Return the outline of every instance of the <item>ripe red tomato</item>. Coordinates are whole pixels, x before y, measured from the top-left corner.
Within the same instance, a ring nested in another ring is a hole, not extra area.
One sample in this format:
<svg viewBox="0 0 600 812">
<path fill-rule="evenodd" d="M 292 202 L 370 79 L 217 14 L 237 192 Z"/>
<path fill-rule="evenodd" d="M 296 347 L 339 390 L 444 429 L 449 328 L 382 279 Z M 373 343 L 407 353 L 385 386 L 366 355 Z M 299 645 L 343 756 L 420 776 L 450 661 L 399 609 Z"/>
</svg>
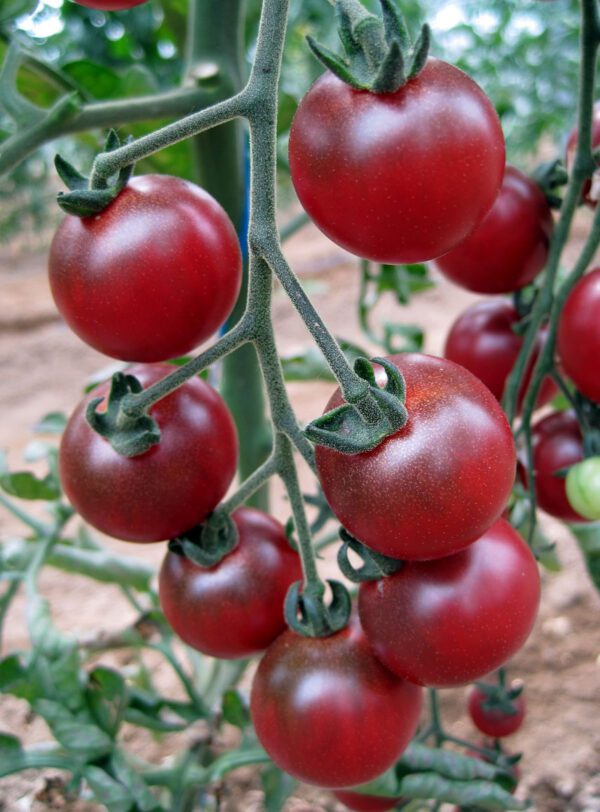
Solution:
<svg viewBox="0 0 600 812">
<path fill-rule="evenodd" d="M 276 764 L 297 779 L 326 788 L 345 788 L 372 780 L 390 767 L 405 749 L 416 730 L 422 703 L 420 688 L 394 676 L 373 656 L 357 620 L 353 619 L 346 629 L 325 638 L 305 638 L 291 631 L 285 632 L 270 646 L 260 664 L 253 683 L 251 698 L 251 715 L 259 741 Z"/>
<path fill-rule="evenodd" d="M 593 178 L 585 181 L 582 192 L 583 201 L 591 208 L 595 208 L 597 204 L 599 191 L 598 186 L 598 179 Z M 578 129 L 576 125 L 571 131 L 567 140 L 565 160 L 568 171 L 571 171 L 575 159 L 578 135 Z M 592 150 L 595 151 L 600 147 L 600 103 L 595 103 L 593 111 L 591 139 L 592 137 Z"/>
<path fill-rule="evenodd" d="M 473 232 L 453 250 L 436 260 L 436 265 L 441 272 L 455 283 L 471 291 L 488 294 L 512 292 L 530 283 L 546 264 L 553 223 L 551 211 L 544 196 L 534 181 L 514 167 L 507 166 L 500 192 L 487 216 Z"/>
<path fill-rule="evenodd" d="M 337 790 L 332 793 L 336 799 L 343 803 L 347 808 L 356 812 L 385 812 L 394 809 L 400 798 L 389 798 L 378 796 L 366 795 L 349 791 Z"/>
<path fill-rule="evenodd" d="M 477 302 L 465 310 L 454 323 L 447 337 L 444 352 L 445 357 L 463 366 L 479 378 L 490 390 L 499 401 L 502 399 L 506 382 L 516 361 L 524 339 L 515 333 L 513 327 L 520 321 L 517 312 L 510 302 L 500 299 Z M 523 398 L 530 381 L 534 365 L 546 339 L 548 329 L 544 328 L 538 334 L 535 347 L 519 395 L 519 407 L 522 403 Z M 557 392 L 557 388 L 550 377 L 546 377 L 541 386 L 536 405 L 540 407 L 549 402 Z"/>
<path fill-rule="evenodd" d="M 303 579 L 299 556 L 289 545 L 283 526 L 275 519 L 259 510 L 240 508 L 232 514 L 239 536 L 238 545 L 214 567 L 201 567 L 185 557 L 172 552 L 167 553 L 160 572 L 159 585 L 160 602 L 166 617 L 175 632 L 188 645 L 208 655 L 221 658 L 235 658 L 246 657 L 264 650 L 285 628 L 283 605 L 288 589 L 294 582 Z"/>
<path fill-rule="evenodd" d="M 450 250 L 467 237 L 492 206 L 501 184 L 505 158 L 504 138 L 495 110 L 481 89 L 465 73 L 442 61 L 430 58 L 420 74 L 394 93 L 379 94 L 355 90 L 329 72 L 319 78 L 300 102 L 291 127 L 289 149 L 291 177 L 300 201 L 314 222 L 329 238 L 356 255 L 380 262 L 407 263 L 429 260 Z"/>
<path fill-rule="evenodd" d="M 498 668 L 519 650 L 526 640 L 534 624 L 539 602 L 540 581 L 535 558 L 522 538 L 505 520 L 499 520 L 477 541 L 464 550 L 446 558 L 423 562 L 407 562 L 396 574 L 378 581 L 362 583 L 359 594 L 359 614 L 365 633 L 377 657 L 393 672 L 418 684 L 441 688 L 465 684 L 480 678 Z"/>
<path fill-rule="evenodd" d="M 73 0 L 78 4 L 95 10 L 114 11 L 129 9 L 148 1 L 146 0 Z"/>
<path fill-rule="evenodd" d="M 558 351 L 564 370 L 580 392 L 590 399 L 600 404 L 600 374 L 598 368 L 598 360 L 600 356 L 600 268 L 596 268 L 579 280 L 569 295 L 560 316 L 558 328 Z"/>
<path fill-rule="evenodd" d="M 402 373 L 406 382 L 408 423 L 372 451 L 350 456 L 322 446 L 315 448 L 318 475 L 326 497 L 339 521 L 352 535 L 377 552 L 399 559 L 431 559 L 451 554 L 475 541 L 502 513 L 512 489 L 515 473 L 515 451 L 511 432 L 501 407 L 486 387 L 467 370 L 447 360 L 419 354 L 401 354 L 388 357 Z M 343 401 L 338 389 L 327 404 L 326 411 L 339 406 Z M 382 369 L 377 367 L 378 382 L 386 380 Z"/>
<path fill-rule="evenodd" d="M 500 738 L 516 732 L 522 725 L 525 714 L 525 701 L 522 695 L 517 696 L 512 702 L 515 712 L 510 714 L 500 707 L 492 705 L 485 706 L 489 701 L 488 697 L 478 686 L 473 686 L 469 694 L 468 703 L 469 714 L 474 724 L 480 732 L 494 738 Z"/>
<path fill-rule="evenodd" d="M 533 460 L 536 496 L 539 507 L 551 515 L 564 521 L 580 522 L 587 521 L 572 508 L 567 498 L 565 478 L 555 475 L 557 471 L 566 468 L 583 459 L 584 455 L 582 436 L 575 413 L 571 411 L 564 411 L 549 415 L 532 426 Z M 525 483 L 527 478 L 525 468 L 520 466 L 519 470 Z"/>
<path fill-rule="evenodd" d="M 239 244 L 233 225 L 220 205 L 202 189 L 184 180 L 164 175 L 148 175 L 133 178 L 121 193 L 100 215 L 84 218 L 68 215 L 57 231 L 51 246 L 49 264 L 50 285 L 58 309 L 70 328 L 88 344 L 104 354 L 127 361 L 161 361 L 187 354 L 217 330 L 229 315 L 240 290 L 242 261 Z"/>
<path fill-rule="evenodd" d="M 92 430 L 85 418 L 85 410 L 90 399 L 109 395 L 109 382 L 94 389 L 78 406 L 71 417 L 63 435 L 59 456 L 60 476 L 65 493 L 79 514 L 99 531 L 120 539 L 143 542 L 165 540 L 183 533 L 203 521 L 224 496 L 235 473 L 237 461 L 237 440 L 235 427 L 229 411 L 219 394 L 199 378 L 195 377 L 151 407 L 150 414 L 158 423 L 161 433 L 160 442 L 141 455 L 129 458 L 116 453 L 107 440 Z M 138 365 L 128 369 L 146 388 L 174 370 L 167 365 Z"/>
</svg>

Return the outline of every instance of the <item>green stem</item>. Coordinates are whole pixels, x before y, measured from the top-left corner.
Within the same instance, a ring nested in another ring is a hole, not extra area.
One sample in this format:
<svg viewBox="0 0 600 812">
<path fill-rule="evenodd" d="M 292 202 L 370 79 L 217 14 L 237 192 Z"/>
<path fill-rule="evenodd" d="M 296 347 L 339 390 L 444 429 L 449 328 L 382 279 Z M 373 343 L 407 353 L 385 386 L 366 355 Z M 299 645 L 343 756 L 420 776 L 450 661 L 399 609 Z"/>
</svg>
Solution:
<svg viewBox="0 0 600 812">
<path fill-rule="evenodd" d="M 0 504 L 4 506 L 9 512 L 37 534 L 42 537 L 46 536 L 50 532 L 48 527 L 31 516 L 19 506 L 1 492 L 0 493 Z"/>
<path fill-rule="evenodd" d="M 437 747 L 441 747 L 445 738 L 445 734 L 442 727 L 437 690 L 429 688 L 428 691 L 432 733 Z"/>
<path fill-rule="evenodd" d="M 270 457 L 245 480 L 233 495 L 221 503 L 219 510 L 230 513 L 238 507 L 246 502 L 273 476 L 278 473 L 279 463 L 277 453 L 272 453 Z"/>
</svg>

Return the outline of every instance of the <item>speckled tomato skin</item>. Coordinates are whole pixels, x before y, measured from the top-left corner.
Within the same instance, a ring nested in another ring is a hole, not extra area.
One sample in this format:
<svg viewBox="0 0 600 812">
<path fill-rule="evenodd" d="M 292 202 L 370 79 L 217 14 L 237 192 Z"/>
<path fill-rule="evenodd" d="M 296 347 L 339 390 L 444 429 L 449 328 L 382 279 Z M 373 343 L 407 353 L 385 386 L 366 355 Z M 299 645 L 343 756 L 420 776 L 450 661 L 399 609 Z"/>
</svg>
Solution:
<svg viewBox="0 0 600 812">
<path fill-rule="evenodd" d="M 175 632 L 185 643 L 207 655 L 222 658 L 238 658 L 250 656 L 266 649 L 286 627 L 283 611 L 284 599 L 291 584 L 303 578 L 299 556 L 290 546 L 281 523 L 264 512 L 249 508 L 240 508 L 232 514 L 238 533 L 238 545 L 214 567 L 201 567 L 183 556 L 168 552 L 163 562 L 159 578 L 159 592 L 161 605 L 167 619 Z"/>
<path fill-rule="evenodd" d="M 500 298 L 478 302 L 466 309 L 453 324 L 446 339 L 444 353 L 445 357 L 465 367 L 483 382 L 497 399 L 501 401 L 507 380 L 521 349 L 523 338 L 512 329 L 520 320 L 517 311 L 509 301 Z M 539 330 L 534 349 L 519 394 L 518 404 L 520 408 L 536 362 L 547 336 L 547 328 Z M 557 393 L 557 388 L 551 378 L 546 375 L 540 389 L 536 403 L 538 408 L 549 402 Z"/>
<path fill-rule="evenodd" d="M 466 549 L 447 558 L 424 562 L 408 562 L 395 574 L 382 580 L 362 583 L 359 594 L 359 614 L 366 635 L 377 657 L 393 672 L 418 684 L 438 688 L 462 685 L 480 678 L 498 668 L 519 650 L 531 632 L 539 606 L 540 582 L 535 558 L 524 541 L 506 521 L 500 519 L 480 539 Z"/>
<path fill-rule="evenodd" d="M 342 788 L 357 785 L 373 779 L 390 767 L 405 749 L 416 730 L 422 705 L 421 689 L 395 677 L 373 656 L 357 621 L 353 619 L 347 629 L 325 638 L 306 638 L 288 630 L 270 646 L 260 664 L 253 683 L 251 698 L 251 716 L 259 741 L 278 766 L 300 781 L 327 788 Z"/>
<path fill-rule="evenodd" d="M 289 150 L 291 177 L 300 201 L 314 222 L 329 238 L 356 255 L 380 262 L 393 263 L 421 262 L 442 255 L 467 237 L 492 206 L 501 184 L 505 160 L 504 138 L 496 112 L 482 90 L 465 73 L 442 61 L 430 58 L 420 74 L 394 93 L 377 94 L 355 90 L 328 71 L 316 81 L 301 101 L 291 126 Z"/>
<path fill-rule="evenodd" d="M 600 357 L 600 268 L 595 268 L 579 280 L 569 295 L 560 316 L 558 327 L 558 352 L 564 371 L 571 379 L 579 391 L 588 398 L 600 404 L 600 371 L 598 361 Z"/>
<path fill-rule="evenodd" d="M 450 252 L 436 260 L 436 265 L 442 274 L 457 284 L 471 291 L 488 294 L 507 293 L 517 290 L 530 283 L 545 266 L 553 229 L 553 220 L 551 211 L 544 196 L 534 181 L 514 167 L 507 166 L 501 189 L 490 211 L 479 225 L 464 241 Z"/>
<path fill-rule="evenodd" d="M 237 434 L 231 415 L 219 394 L 200 378 L 194 377 L 151 407 L 150 414 L 157 422 L 161 432 L 161 441 L 143 454 L 128 459 L 114 451 L 108 441 L 92 430 L 85 418 L 85 410 L 90 399 L 104 397 L 103 409 L 110 389 L 110 381 L 97 387 L 84 398 L 70 418 L 62 438 L 59 455 L 60 478 L 66 495 L 79 514 L 98 530 L 119 539 L 142 542 L 165 540 L 181 534 L 203 521 L 224 496 L 235 474 L 237 462 Z M 135 376 L 145 388 L 174 371 L 171 365 L 135 365 L 126 371 Z"/>
<path fill-rule="evenodd" d="M 364 544 L 380 553 L 399 559 L 431 559 L 448 555 L 471 544 L 501 515 L 513 486 L 516 462 L 513 438 L 505 416 L 493 395 L 476 377 L 462 367 L 447 360 L 415 353 L 389 356 L 406 381 L 408 421 L 404 427 L 370 452 L 350 456 L 322 446 L 315 448 L 318 476 L 329 504 L 344 527 Z M 344 402 L 338 389 L 327 404 L 326 412 Z M 383 370 L 377 367 L 377 379 L 380 384 L 386 379 Z"/>
<path fill-rule="evenodd" d="M 82 6 L 96 10 L 113 11 L 125 10 L 140 5 L 148 0 L 74 0 L 74 2 Z"/>
<path fill-rule="evenodd" d="M 508 714 L 498 707 L 485 708 L 487 698 L 486 694 L 476 686 L 472 687 L 468 699 L 468 712 L 474 724 L 480 732 L 493 738 L 501 738 L 513 734 L 522 726 L 525 715 L 525 701 L 522 695 L 517 696 L 512 702 L 514 710 L 514 714 Z"/>
<path fill-rule="evenodd" d="M 361 794 L 354 792 L 341 790 L 337 790 L 332 793 L 335 797 L 349 809 L 355 812 L 387 812 L 394 809 L 400 798 L 390 798 Z"/>
<path fill-rule="evenodd" d="M 126 361 L 157 362 L 185 355 L 218 330 L 231 312 L 240 289 L 242 262 L 239 242 L 232 224 L 224 210 L 208 193 L 188 181 L 165 175 L 146 175 L 133 178 L 115 200 L 100 215 L 84 218 L 68 215 L 59 227 L 51 245 L 49 261 L 49 281 L 57 308 L 71 329 L 89 345 L 106 355 Z"/>
</svg>

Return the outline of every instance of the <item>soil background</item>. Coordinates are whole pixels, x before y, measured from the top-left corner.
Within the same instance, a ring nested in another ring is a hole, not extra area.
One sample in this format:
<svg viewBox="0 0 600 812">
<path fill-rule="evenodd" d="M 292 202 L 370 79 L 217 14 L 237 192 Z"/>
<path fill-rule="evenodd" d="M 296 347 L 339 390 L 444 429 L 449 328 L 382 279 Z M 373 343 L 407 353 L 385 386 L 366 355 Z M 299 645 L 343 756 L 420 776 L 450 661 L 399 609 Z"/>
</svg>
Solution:
<svg viewBox="0 0 600 812">
<path fill-rule="evenodd" d="M 510 676 L 525 680 L 528 711 L 525 727 L 508 741 L 509 750 L 524 753 L 519 797 L 531 797 L 536 812 L 600 812 L 600 600 L 586 574 L 576 543 L 564 527 L 547 517 L 543 526 L 555 543 L 564 569 L 556 574 L 543 573 L 543 601 L 534 634 L 510 666 Z M 1 249 L 0 262 L 0 448 L 8 452 L 11 465 L 22 467 L 22 452 L 33 437 L 31 429 L 41 416 L 52 411 L 70 412 L 79 399 L 87 378 L 107 366 L 107 359 L 84 345 L 67 329 L 56 312 L 47 286 L 45 253 Z M 359 277 L 355 261 L 308 225 L 285 245 L 287 255 L 329 327 L 337 335 L 370 348 L 359 329 L 355 314 Z M 42 576 L 43 591 L 51 602 L 55 621 L 62 630 L 82 636 L 119 630 L 135 618 L 117 590 L 47 569 Z M 437 287 L 414 297 L 409 307 L 401 308 L 389 294 L 377 307 L 374 325 L 378 319 L 421 324 L 426 330 L 426 352 L 441 354 L 446 333 L 456 315 L 477 298 L 436 277 Z M 88 811 L 103 808 L 92 804 L 65 800 L 54 772 L 27 773 L 0 780 L 0 810 L 4 812 L 49 809 Z M 256 772 L 245 768 L 229 775 L 221 791 L 221 809 L 257 812 L 264 808 Z M 0 699 L 0 729 L 20 735 L 27 743 L 47 740 L 48 734 L 42 722 L 31 716 L 25 703 L 3 695 Z M 281 290 L 277 289 L 274 302 L 275 321 L 280 351 L 286 354 L 310 345 L 308 334 Z M 333 387 L 326 383 L 297 383 L 290 385 L 291 399 L 302 422 L 320 413 Z M 476 740 L 476 735 L 465 713 L 465 689 L 442 692 L 443 721 L 455 735 Z M 183 743 L 174 735 L 159 740 L 133 729 L 126 731 L 127 746 L 155 763 L 174 753 Z M 344 808 L 326 793 L 302 787 L 284 806 L 286 812 L 340 811 Z M 8 622 L 2 655 L 27 646 L 23 603 L 17 600 Z M 134 546 L 106 538 L 108 547 L 159 564 L 163 553 L 162 545 Z M 22 527 L 0 507 L 0 531 L 3 541 L 22 533 Z M 588 214 L 583 212 L 576 225 L 567 258 L 573 257 L 589 226 Z M 285 522 L 289 511 L 278 488 L 274 488 L 274 514 Z M 170 675 L 158 673 L 156 678 L 169 690 Z M 302 472 L 307 490 L 312 490 L 307 470 Z M 336 566 L 328 560 L 324 567 L 332 575 Z"/>
</svg>

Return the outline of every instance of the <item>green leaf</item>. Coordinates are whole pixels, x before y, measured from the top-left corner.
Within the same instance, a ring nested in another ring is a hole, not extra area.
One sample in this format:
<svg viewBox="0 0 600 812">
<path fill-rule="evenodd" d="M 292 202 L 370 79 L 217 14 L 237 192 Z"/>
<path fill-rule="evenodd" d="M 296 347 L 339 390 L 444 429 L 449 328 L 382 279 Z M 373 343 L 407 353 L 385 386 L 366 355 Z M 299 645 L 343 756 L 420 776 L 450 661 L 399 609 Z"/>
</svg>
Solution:
<svg viewBox="0 0 600 812">
<path fill-rule="evenodd" d="M 10 758 L 15 758 L 23 753 L 23 749 L 20 740 L 16 737 L 10 734 L 0 732 L 0 762 Z"/>
<path fill-rule="evenodd" d="M 467 781 L 453 781 L 434 773 L 416 773 L 404 777 L 399 783 L 399 794 L 411 798 L 433 799 L 456 804 L 460 806 L 476 806 L 484 810 L 500 810 L 524 810 L 529 805 L 525 802 L 515 799 L 511 794 L 493 782 L 477 780 Z"/>
<path fill-rule="evenodd" d="M 12 18 L 32 13 L 37 4 L 37 0 L 2 0 L 2 3 L 0 7 L 0 23 L 10 20 Z"/>
<path fill-rule="evenodd" d="M 82 774 L 89 785 L 97 800 L 111 812 L 130 812 L 134 807 L 134 801 L 128 789 L 122 784 L 115 780 L 103 770 L 98 767 L 88 765 L 82 769 Z"/>
<path fill-rule="evenodd" d="M 140 812 L 151 812 L 160 808 L 160 805 L 143 779 L 129 764 L 121 752 L 117 751 L 111 757 L 112 770 L 116 779 L 126 787 L 135 803 L 136 809 Z"/>
<path fill-rule="evenodd" d="M 62 66 L 62 71 L 72 79 L 88 93 L 93 99 L 113 99 L 122 96 L 122 79 L 117 73 L 106 66 L 87 59 L 81 59 L 69 63 Z"/>
<path fill-rule="evenodd" d="M 597 590 L 600 592 L 600 522 L 590 523 L 570 524 L 569 529 L 576 539 L 578 543 L 591 579 Z"/>
<path fill-rule="evenodd" d="M 57 486 L 53 477 L 49 475 L 42 479 L 37 478 L 34 474 L 28 471 L 9 473 L 8 472 L 0 474 L 0 487 L 7 493 L 21 499 L 30 500 L 35 500 L 54 501 L 60 498 L 60 490 Z"/>
<path fill-rule="evenodd" d="M 222 712 L 224 721 L 243 730 L 250 724 L 250 718 L 248 709 L 239 692 L 233 689 L 229 689 L 223 694 L 222 703 Z"/>
<path fill-rule="evenodd" d="M 384 330 L 384 345 L 386 350 L 389 354 L 393 354 L 405 352 L 419 352 L 423 350 L 425 336 L 423 330 L 419 325 L 385 322 L 383 326 Z"/>
<path fill-rule="evenodd" d="M 281 357 L 284 376 L 287 381 L 311 381 L 316 380 L 337 382 L 320 350 L 314 346 L 311 346 L 301 352 Z M 340 347 L 351 365 L 360 357 L 368 357 L 368 353 L 357 345 L 344 339 L 337 339 Z"/>
<path fill-rule="evenodd" d="M 85 693 L 88 707 L 94 720 L 111 738 L 115 738 L 121 724 L 128 700 L 128 693 L 124 678 L 117 672 L 104 666 L 98 666 L 90 672 Z"/>
<path fill-rule="evenodd" d="M 265 806 L 266 812 L 280 812 L 283 808 L 285 802 L 295 790 L 297 783 L 291 776 L 284 772 L 276 766 L 273 765 L 266 768 L 261 771 L 261 782 L 265 797 Z"/>
<path fill-rule="evenodd" d="M 34 702 L 32 706 L 33 710 L 44 718 L 58 742 L 64 747 L 85 760 L 97 759 L 110 753 L 113 746 L 111 738 L 102 730 L 88 719 L 71 713 L 63 704 L 51 700 L 41 699 Z"/>
</svg>

